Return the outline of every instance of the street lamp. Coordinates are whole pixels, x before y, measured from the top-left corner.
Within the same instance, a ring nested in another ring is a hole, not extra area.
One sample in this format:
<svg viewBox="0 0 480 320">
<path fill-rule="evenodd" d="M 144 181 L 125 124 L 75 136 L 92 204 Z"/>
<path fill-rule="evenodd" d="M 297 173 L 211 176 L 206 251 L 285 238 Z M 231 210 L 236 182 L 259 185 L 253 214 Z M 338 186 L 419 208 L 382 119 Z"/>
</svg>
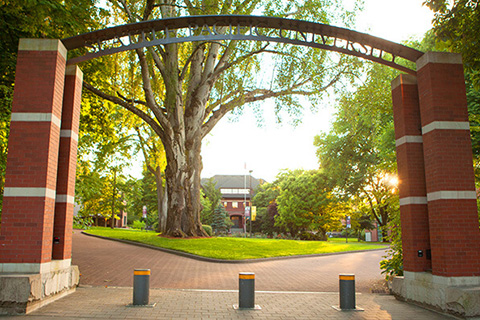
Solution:
<svg viewBox="0 0 480 320">
<path fill-rule="evenodd" d="M 250 221 L 250 239 L 252 236 L 252 174 L 253 170 L 249 170 L 250 178 L 250 184 L 249 193 L 250 215 L 249 219 Z"/>
</svg>

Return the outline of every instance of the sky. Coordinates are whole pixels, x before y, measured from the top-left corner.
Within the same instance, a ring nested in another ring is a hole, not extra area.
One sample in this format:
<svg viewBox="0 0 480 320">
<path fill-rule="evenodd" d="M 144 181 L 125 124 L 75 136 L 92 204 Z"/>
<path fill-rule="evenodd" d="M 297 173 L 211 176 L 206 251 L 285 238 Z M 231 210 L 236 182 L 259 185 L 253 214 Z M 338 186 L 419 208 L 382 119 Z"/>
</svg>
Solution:
<svg viewBox="0 0 480 320">
<path fill-rule="evenodd" d="M 217 174 L 228 175 L 245 175 L 252 169 L 252 175 L 270 182 L 274 181 L 277 174 L 284 169 L 318 169 L 318 163 L 313 143 L 314 137 L 322 132 L 328 132 L 335 112 L 335 97 L 331 97 L 320 105 L 316 114 L 306 111 L 302 123 L 295 128 L 288 124 L 288 118 L 280 125 L 276 123 L 273 110 L 273 101 L 263 101 L 264 115 L 264 121 L 262 127 L 258 126 L 253 112 L 247 108 L 244 114 L 233 122 L 227 116 L 218 123 L 212 131 L 204 140 L 202 146 L 203 169 L 202 177 L 208 178 Z M 356 31 L 363 32 L 395 42 L 416 38 L 421 39 L 424 33 L 430 29 L 433 15 L 429 9 L 422 6 L 422 0 L 365 0 L 365 10 L 357 15 L 357 24 Z M 143 158 L 138 157 L 128 173 L 137 178 L 141 178 L 141 169 Z M 347 4 L 349 0 L 343 1 Z"/>
<path fill-rule="evenodd" d="M 331 98 L 322 103 L 317 113 L 306 112 L 302 124 L 294 128 L 287 123 L 281 125 L 275 124 L 273 109 L 273 101 L 264 102 L 265 124 L 258 128 L 253 111 L 248 110 L 234 124 L 226 117 L 220 121 L 210 134 L 204 140 L 202 147 L 203 166 L 202 177 L 210 177 L 217 174 L 229 174 L 242 175 L 251 170 L 254 177 L 264 179 L 269 182 L 273 182 L 280 169 L 318 169 L 318 163 L 313 143 L 314 137 L 322 132 L 328 132 L 335 112 L 335 100 Z M 421 5 L 423 1 L 419 0 L 365 0 L 365 10 L 357 16 L 357 24 L 356 31 L 368 33 L 375 36 L 396 42 L 407 40 L 413 37 L 421 39 L 424 33 L 430 29 L 433 15 L 429 9 Z"/>
</svg>

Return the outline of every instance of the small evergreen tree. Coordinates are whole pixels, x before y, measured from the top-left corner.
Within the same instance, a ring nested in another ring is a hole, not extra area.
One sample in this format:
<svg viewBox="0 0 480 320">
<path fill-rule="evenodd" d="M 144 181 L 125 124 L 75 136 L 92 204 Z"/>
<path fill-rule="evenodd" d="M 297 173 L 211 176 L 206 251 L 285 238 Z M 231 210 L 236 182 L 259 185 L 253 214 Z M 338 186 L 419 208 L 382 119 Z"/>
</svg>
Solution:
<svg viewBox="0 0 480 320">
<path fill-rule="evenodd" d="M 227 232 L 227 231 L 229 227 L 229 216 L 226 210 L 222 204 L 218 204 L 214 211 L 212 225 L 211 223 L 212 228 L 216 234 L 223 232 Z"/>
<path fill-rule="evenodd" d="M 201 191 L 201 202 L 203 208 L 201 212 L 201 222 L 204 224 L 211 225 L 213 220 L 214 212 L 220 202 L 222 195 L 220 191 L 216 186 L 216 182 L 215 182 L 214 178 L 209 178 L 203 186 L 203 188 Z"/>
</svg>

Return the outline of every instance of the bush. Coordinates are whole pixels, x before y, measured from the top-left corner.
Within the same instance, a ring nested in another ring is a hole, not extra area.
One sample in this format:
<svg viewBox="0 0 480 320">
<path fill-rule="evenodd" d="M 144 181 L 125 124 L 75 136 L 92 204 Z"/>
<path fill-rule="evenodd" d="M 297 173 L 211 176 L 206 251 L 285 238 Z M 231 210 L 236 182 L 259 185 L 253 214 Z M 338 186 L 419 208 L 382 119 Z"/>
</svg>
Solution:
<svg viewBox="0 0 480 320">
<path fill-rule="evenodd" d="M 384 260 L 380 261 L 380 267 L 382 270 L 381 274 L 384 274 L 387 281 L 397 276 L 403 276 L 403 252 L 402 247 L 401 236 L 400 213 L 396 211 L 388 225 L 391 231 L 391 233 L 387 240 L 391 241 L 390 249 L 387 252 L 387 256 L 384 256 Z"/>
<path fill-rule="evenodd" d="M 143 230 L 145 227 L 145 222 L 137 220 L 135 220 L 131 226 L 132 229 L 136 229 Z"/>
<path fill-rule="evenodd" d="M 76 229 L 89 229 L 92 224 L 93 224 L 93 220 L 91 217 L 75 216 L 73 218 L 73 228 Z"/>
<path fill-rule="evenodd" d="M 324 234 L 323 237 L 321 232 L 317 233 L 316 234 L 312 232 L 304 231 L 303 233 L 302 231 L 298 237 L 300 240 L 315 241 L 324 241 L 326 240 L 326 236 Z"/>
<path fill-rule="evenodd" d="M 208 236 L 212 236 L 213 234 L 212 227 L 209 225 L 202 225 L 202 226 L 204 230 L 208 235 Z"/>
</svg>

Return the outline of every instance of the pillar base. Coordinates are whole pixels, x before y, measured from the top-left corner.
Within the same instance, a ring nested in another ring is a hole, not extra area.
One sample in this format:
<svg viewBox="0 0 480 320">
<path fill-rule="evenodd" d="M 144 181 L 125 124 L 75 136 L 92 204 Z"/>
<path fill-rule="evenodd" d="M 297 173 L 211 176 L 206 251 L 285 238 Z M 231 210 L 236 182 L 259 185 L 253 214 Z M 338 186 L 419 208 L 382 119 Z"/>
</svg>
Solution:
<svg viewBox="0 0 480 320">
<path fill-rule="evenodd" d="M 46 264 L 37 265 L 42 272 L 36 273 L 21 273 L 8 270 L 11 269 L 21 270 L 23 267 L 32 268 L 32 264 L 0 264 L 0 270 L 4 269 L 0 274 L 0 316 L 5 315 L 17 315 L 26 314 L 75 291 L 75 289 L 79 282 L 79 271 L 77 266 L 72 266 L 69 264 L 70 260 L 64 260 L 59 262 L 53 261 Z M 6 270 L 10 271 L 4 272 Z"/>
<path fill-rule="evenodd" d="M 391 284 L 391 290 L 397 299 L 429 307 L 447 313 L 467 318 L 480 317 L 480 277 L 448 277 L 436 276 L 426 272 L 405 272 L 403 277 L 398 277 L 394 278 Z"/>
</svg>

